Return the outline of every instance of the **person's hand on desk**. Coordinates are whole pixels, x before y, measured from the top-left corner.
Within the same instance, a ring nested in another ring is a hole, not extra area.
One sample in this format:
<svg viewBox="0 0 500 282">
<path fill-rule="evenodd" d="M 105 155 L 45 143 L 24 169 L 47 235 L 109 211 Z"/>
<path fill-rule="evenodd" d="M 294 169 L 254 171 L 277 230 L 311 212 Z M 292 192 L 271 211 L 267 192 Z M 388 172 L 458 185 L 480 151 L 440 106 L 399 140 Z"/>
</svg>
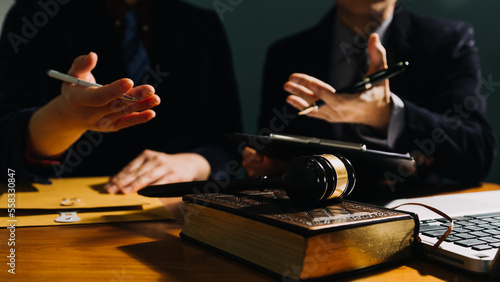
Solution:
<svg viewBox="0 0 500 282">
<path fill-rule="evenodd" d="M 327 104 L 309 113 L 307 116 L 321 119 L 333 123 L 358 123 L 371 126 L 383 133 L 387 132 L 392 110 L 391 93 L 388 80 L 384 80 L 368 90 L 355 94 L 347 94 L 337 93 L 333 87 L 322 81 L 308 75 L 295 73 L 290 76 L 289 81 L 285 83 L 284 89 L 293 95 L 288 96 L 287 102 L 299 110 L 302 110 L 321 98 Z M 369 39 L 368 48 L 370 59 L 370 67 L 367 74 L 369 75 L 383 69 L 387 68 L 386 52 L 379 39 L 378 35 L 372 34 Z"/>
<path fill-rule="evenodd" d="M 272 158 L 249 147 L 245 147 L 243 153 L 242 167 L 246 170 L 248 177 L 252 178 L 256 178 L 262 176 L 269 176 L 278 175 L 284 171 L 288 162 Z"/>
<path fill-rule="evenodd" d="M 210 165 L 206 159 L 200 155 L 195 153 L 190 153 L 168 154 L 150 150 L 146 150 L 110 179 L 109 183 L 105 185 L 104 189 L 109 193 L 113 194 L 118 193 L 124 193 L 126 194 L 135 192 L 147 186 L 179 182 L 200 181 L 207 180 L 210 174 Z"/>
<path fill-rule="evenodd" d="M 29 148 L 32 155 L 39 158 L 43 158 L 55 156 L 65 151 L 88 130 L 107 132 L 117 131 L 128 127 L 146 122 L 154 118 L 155 114 L 150 108 L 157 106 L 161 102 L 154 89 L 151 85 L 144 85 L 133 87 L 133 82 L 129 79 L 120 79 L 102 87 L 85 87 L 68 83 L 63 83 L 61 94 L 34 113 L 29 123 Z M 89 54 L 77 57 L 67 74 L 93 83 L 95 80 L 91 72 L 97 64 L 97 56 L 94 52 Z M 128 101 L 120 99 L 124 94 L 136 98 L 138 102 Z"/>
</svg>

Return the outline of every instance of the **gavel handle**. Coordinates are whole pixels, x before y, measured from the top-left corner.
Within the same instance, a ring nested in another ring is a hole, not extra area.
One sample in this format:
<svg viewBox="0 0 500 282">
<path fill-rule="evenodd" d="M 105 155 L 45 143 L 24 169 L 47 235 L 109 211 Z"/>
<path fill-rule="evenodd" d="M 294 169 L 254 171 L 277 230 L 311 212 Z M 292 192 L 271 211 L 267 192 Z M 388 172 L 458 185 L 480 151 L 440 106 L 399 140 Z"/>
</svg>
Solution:
<svg viewBox="0 0 500 282">
<path fill-rule="evenodd" d="M 159 185 L 154 185 L 146 187 L 138 191 L 138 194 L 148 197 L 181 197 L 188 194 L 209 193 L 228 193 L 241 190 L 250 189 L 277 188 L 284 188 L 282 177 L 270 177 L 264 176 L 256 179 L 236 179 L 227 181 L 199 181 L 175 183 Z"/>
</svg>

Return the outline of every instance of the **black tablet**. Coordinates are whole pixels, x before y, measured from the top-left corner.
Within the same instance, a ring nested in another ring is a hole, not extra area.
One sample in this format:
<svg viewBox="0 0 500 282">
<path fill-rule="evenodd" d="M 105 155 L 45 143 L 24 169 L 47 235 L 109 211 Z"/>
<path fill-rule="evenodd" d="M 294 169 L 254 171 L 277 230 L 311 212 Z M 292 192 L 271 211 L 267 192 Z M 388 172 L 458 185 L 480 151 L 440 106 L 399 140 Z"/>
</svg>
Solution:
<svg viewBox="0 0 500 282">
<path fill-rule="evenodd" d="M 290 160 L 295 157 L 304 155 L 333 154 L 341 155 L 350 161 L 354 168 L 357 180 L 361 184 L 365 185 L 375 183 L 379 184 L 383 183 L 390 185 L 396 182 L 405 182 L 406 180 L 415 178 L 416 170 L 416 163 L 409 153 L 404 154 L 392 152 L 369 149 L 365 144 L 355 143 L 303 136 L 278 134 L 262 135 L 254 135 L 238 133 L 226 134 L 226 136 L 239 144 L 240 151 L 245 146 L 250 147 L 271 157 L 283 160 Z"/>
</svg>

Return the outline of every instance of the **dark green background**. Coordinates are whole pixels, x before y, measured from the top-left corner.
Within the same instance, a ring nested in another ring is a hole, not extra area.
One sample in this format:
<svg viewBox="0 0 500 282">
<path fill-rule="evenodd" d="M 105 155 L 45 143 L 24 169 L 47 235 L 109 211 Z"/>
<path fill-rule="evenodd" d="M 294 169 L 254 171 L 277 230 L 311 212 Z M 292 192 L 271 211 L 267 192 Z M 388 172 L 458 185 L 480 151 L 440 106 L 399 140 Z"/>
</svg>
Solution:
<svg viewBox="0 0 500 282">
<path fill-rule="evenodd" d="M 227 32 L 233 52 L 233 57 L 243 110 L 244 128 L 245 133 L 256 133 L 263 65 L 267 48 L 273 42 L 281 38 L 309 27 L 318 22 L 334 4 L 334 0 L 210 0 L 206 1 L 194 0 L 185 1 L 207 8 L 214 9 L 214 5 L 226 4 L 233 8 L 222 13 L 222 20 Z M 483 73 L 482 76 L 486 82 L 482 89 L 483 93 L 488 95 L 488 117 L 494 128 L 498 140 L 500 127 L 500 67 L 500 56 L 499 52 L 500 34 L 500 1 L 492 0 L 483 0 L 479 1 L 465 0 L 399 0 L 403 5 L 411 11 L 421 14 L 451 19 L 457 19 L 466 21 L 472 24 L 475 29 L 476 41 L 479 51 Z M 496 159 L 495 165 L 486 181 L 500 183 L 500 158 Z"/>
</svg>

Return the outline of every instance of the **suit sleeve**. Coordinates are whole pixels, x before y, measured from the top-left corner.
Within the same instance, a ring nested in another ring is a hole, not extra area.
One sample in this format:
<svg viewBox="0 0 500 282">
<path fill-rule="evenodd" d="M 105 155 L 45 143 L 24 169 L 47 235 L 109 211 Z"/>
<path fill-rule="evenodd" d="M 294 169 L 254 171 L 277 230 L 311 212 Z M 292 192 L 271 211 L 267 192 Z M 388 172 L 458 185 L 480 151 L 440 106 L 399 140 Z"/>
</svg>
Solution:
<svg viewBox="0 0 500 282">
<path fill-rule="evenodd" d="M 496 152 L 496 143 L 493 131 L 486 118 L 486 105 L 487 95 L 481 94 L 482 80 L 477 49 L 474 43 L 474 33 L 472 27 L 463 23 L 458 23 L 453 28 L 453 33 L 449 37 L 443 36 L 444 46 L 433 46 L 434 57 L 440 58 L 437 64 L 444 66 L 441 71 L 427 70 L 434 77 L 429 77 L 420 83 L 428 83 L 433 89 L 426 93 L 421 93 L 411 99 L 404 99 L 406 122 L 404 132 L 397 141 L 396 147 L 401 151 L 410 152 L 416 159 L 419 173 L 421 177 L 432 173 L 447 178 L 469 184 L 474 184 L 486 177 L 491 168 Z"/>
<path fill-rule="evenodd" d="M 32 115 L 39 107 L 47 102 L 47 98 L 42 94 L 46 87 L 45 70 L 41 69 L 42 63 L 38 64 L 43 58 L 40 54 L 50 57 L 46 50 L 40 47 L 40 41 L 53 39 L 46 36 L 53 27 L 52 20 L 47 23 L 43 28 L 38 28 L 34 25 L 30 27 L 25 19 L 31 19 L 33 15 L 39 8 L 34 1 L 17 1 L 8 13 L 4 23 L 0 40 L 0 151 L 1 157 L 0 165 L 3 171 L 9 168 L 16 171 L 16 180 L 31 182 L 48 182 L 44 176 L 51 167 L 40 168 L 31 166 L 27 159 L 27 152 L 26 148 L 28 123 Z"/>
</svg>

